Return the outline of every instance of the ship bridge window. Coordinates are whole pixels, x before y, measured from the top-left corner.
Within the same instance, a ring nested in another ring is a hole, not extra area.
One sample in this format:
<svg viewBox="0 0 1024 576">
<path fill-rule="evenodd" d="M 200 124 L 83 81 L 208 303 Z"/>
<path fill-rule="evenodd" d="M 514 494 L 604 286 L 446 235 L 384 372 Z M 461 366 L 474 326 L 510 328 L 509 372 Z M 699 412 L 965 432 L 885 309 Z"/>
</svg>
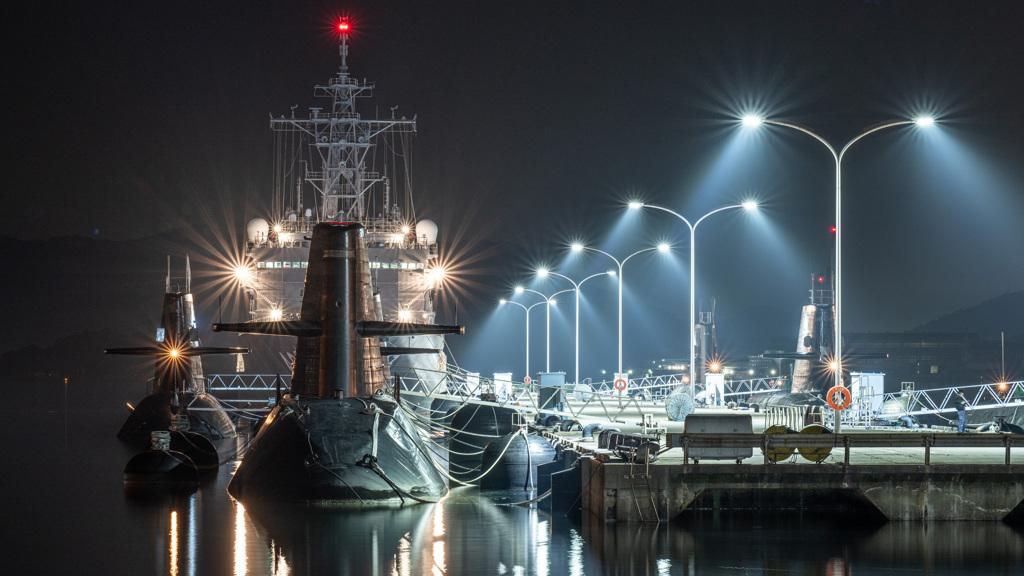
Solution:
<svg viewBox="0 0 1024 576">
<path fill-rule="evenodd" d="M 283 268 L 291 268 L 291 262 L 283 262 Z"/>
<path fill-rule="evenodd" d="M 265 267 L 265 263 L 261 261 L 259 262 L 257 262 L 256 265 L 257 269 L 264 269 Z"/>
</svg>

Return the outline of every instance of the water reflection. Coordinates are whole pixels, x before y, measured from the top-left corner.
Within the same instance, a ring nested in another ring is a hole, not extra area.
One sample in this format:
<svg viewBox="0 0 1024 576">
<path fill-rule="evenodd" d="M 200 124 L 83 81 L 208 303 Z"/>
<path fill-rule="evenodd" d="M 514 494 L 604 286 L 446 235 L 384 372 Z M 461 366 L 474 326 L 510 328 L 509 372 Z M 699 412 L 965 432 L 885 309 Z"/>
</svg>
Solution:
<svg viewBox="0 0 1024 576">
<path fill-rule="evenodd" d="M 1011 574 L 1024 568 L 1024 540 L 1018 532 L 1001 523 L 890 523 L 879 526 L 855 526 L 836 519 L 802 517 L 790 511 L 775 515 L 698 516 L 663 524 L 607 524 L 592 516 L 580 523 L 533 508 L 501 506 L 473 489 L 459 489 L 437 504 L 378 509 L 297 507 L 293 505 L 256 505 L 244 510 L 252 530 L 246 531 L 246 518 L 237 517 L 236 537 L 247 539 L 234 548 L 249 555 L 236 560 L 235 574 L 443 575 L 450 574 L 542 575 L 663 574 L 761 574 L 847 576 L 862 574 Z"/>
<path fill-rule="evenodd" d="M 608 524 L 589 516 L 576 521 L 535 508 L 496 505 L 528 499 L 521 494 L 500 496 L 459 488 L 438 504 L 385 509 L 240 506 L 225 492 L 233 467 L 223 466 L 215 477 L 179 494 L 156 490 L 141 495 L 124 489 L 122 468 L 135 452 L 123 448 L 114 436 L 124 414 L 95 407 L 71 414 L 70 433 L 65 439 L 62 422 L 25 408 L 63 400 L 63 388 L 54 390 L 55 397 L 34 397 L 0 408 L 0 431 L 10 438 L 25 438 L 25 430 L 35 430 L 35 440 L 11 444 L 5 462 L 3 514 L 7 526 L 2 564 L 4 574 L 290 575 L 373 574 L 404 576 L 431 574 L 614 575 L 625 574 L 815 576 L 1007 575 L 1024 573 L 1024 535 L 1000 522 L 905 523 L 857 526 L 844 519 L 806 517 L 792 510 L 752 512 L 730 516 L 699 512 L 664 524 Z M 59 467 L 40 465 L 40 455 L 60 454 Z M 91 401 L 84 391 L 70 405 Z"/>
</svg>

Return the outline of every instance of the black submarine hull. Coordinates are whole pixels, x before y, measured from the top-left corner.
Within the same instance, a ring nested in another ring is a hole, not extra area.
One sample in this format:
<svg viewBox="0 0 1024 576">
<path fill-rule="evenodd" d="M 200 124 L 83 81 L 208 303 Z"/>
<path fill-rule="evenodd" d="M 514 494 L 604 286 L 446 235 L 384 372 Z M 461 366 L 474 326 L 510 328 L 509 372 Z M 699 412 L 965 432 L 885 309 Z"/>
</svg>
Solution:
<svg viewBox="0 0 1024 576">
<path fill-rule="evenodd" d="M 175 421 L 177 415 L 187 415 L 187 430 L 202 435 L 213 441 L 232 438 L 236 436 L 235 428 L 230 419 L 216 399 L 208 394 L 157 392 L 147 396 L 134 408 L 117 435 L 121 440 L 142 446 L 148 446 L 152 432 L 170 430 L 177 425 Z"/>
<path fill-rule="evenodd" d="M 285 396 L 264 422 L 228 486 L 229 493 L 235 498 L 249 502 L 261 500 L 292 500 L 325 503 L 392 503 L 437 502 L 447 493 L 447 482 L 433 464 L 414 425 L 389 395 L 379 393 L 369 398 L 334 398 Z"/>
</svg>

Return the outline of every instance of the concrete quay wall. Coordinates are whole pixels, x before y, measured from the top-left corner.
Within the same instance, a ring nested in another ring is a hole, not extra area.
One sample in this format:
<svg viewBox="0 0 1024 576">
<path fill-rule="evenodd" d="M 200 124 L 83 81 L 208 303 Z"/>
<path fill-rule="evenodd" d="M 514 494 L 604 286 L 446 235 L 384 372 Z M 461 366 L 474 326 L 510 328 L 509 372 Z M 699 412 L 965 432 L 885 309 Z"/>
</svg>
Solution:
<svg viewBox="0 0 1024 576">
<path fill-rule="evenodd" d="M 777 509 L 839 511 L 904 521 L 941 520 L 1000 521 L 1012 513 L 1024 500 L 1024 465 L 864 465 L 850 466 L 839 464 L 786 465 L 770 464 L 680 464 L 670 463 L 632 464 L 584 456 L 579 463 L 582 468 L 582 509 L 607 522 L 619 521 L 640 522 L 672 520 L 688 508 L 722 510 Z"/>
</svg>

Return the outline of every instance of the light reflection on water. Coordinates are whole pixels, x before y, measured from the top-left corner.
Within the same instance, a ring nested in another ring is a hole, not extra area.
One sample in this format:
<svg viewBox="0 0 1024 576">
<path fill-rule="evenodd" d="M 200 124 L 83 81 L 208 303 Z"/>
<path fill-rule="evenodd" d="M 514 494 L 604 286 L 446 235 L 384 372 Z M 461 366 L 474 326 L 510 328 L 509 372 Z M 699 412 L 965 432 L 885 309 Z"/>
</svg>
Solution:
<svg viewBox="0 0 1024 576">
<path fill-rule="evenodd" d="M 578 522 L 534 508 L 501 506 L 494 503 L 526 500 L 522 493 L 491 498 L 470 489 L 456 489 L 440 503 L 380 509 L 310 507 L 253 503 L 242 507 L 225 493 L 234 466 L 228 465 L 196 490 L 175 494 L 160 491 L 141 495 L 125 493 L 121 470 L 134 452 L 123 447 L 114 436 L 125 415 L 99 399 L 70 412 L 71 435 L 64 436 L 63 413 L 41 397 L 28 402 L 12 401 L 0 405 L 0 433 L 9 441 L 0 480 L 0 513 L 5 526 L 0 572 L 7 574 L 307 575 L 393 575 L 456 574 L 603 575 L 636 574 L 815 576 L 893 575 L 1024 574 L 1024 534 L 1001 523 L 891 523 L 871 528 L 850 527 L 840 519 L 813 519 L 788 511 L 726 516 L 699 514 L 665 524 L 606 524 L 589 516 Z M 59 409 L 63 399 L 59 387 L 53 392 Z"/>
</svg>

